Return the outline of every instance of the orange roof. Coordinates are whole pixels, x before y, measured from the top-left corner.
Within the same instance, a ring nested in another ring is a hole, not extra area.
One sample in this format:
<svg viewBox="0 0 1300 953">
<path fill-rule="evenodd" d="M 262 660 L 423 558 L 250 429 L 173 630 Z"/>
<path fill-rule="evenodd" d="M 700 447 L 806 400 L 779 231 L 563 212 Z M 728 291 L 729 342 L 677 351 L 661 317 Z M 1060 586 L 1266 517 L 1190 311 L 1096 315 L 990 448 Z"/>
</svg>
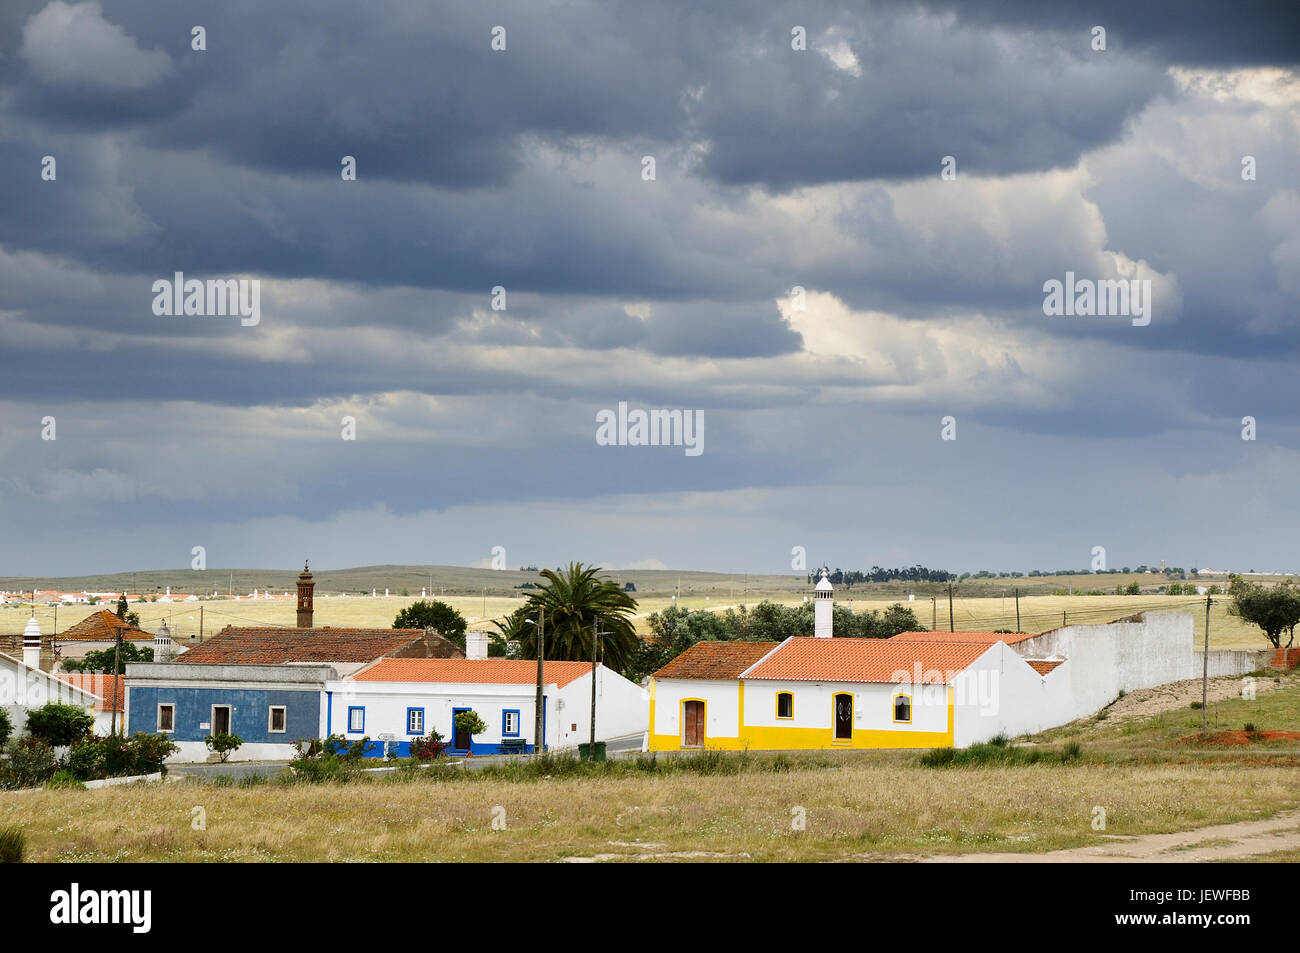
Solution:
<svg viewBox="0 0 1300 953">
<path fill-rule="evenodd" d="M 767 642 L 701 641 L 683 652 L 654 674 L 656 679 L 725 679 L 738 677 L 741 673 L 778 647 L 777 643 Z"/>
<path fill-rule="evenodd" d="M 1030 659 L 1024 660 L 1041 675 L 1046 675 L 1065 661 L 1060 659 L 1054 660 Z"/>
<path fill-rule="evenodd" d="M 55 641 L 115 641 L 119 629 L 125 641 L 153 641 L 154 635 L 127 623 L 108 610 L 97 610 L 55 637 Z"/>
<path fill-rule="evenodd" d="M 89 673 L 55 673 L 55 677 L 76 687 L 101 697 L 94 707 L 96 711 L 108 712 L 115 710 L 122 713 L 125 709 L 126 695 L 124 677 Z M 116 683 L 116 708 L 113 704 L 115 681 Z"/>
<path fill-rule="evenodd" d="M 983 631 L 938 631 L 927 631 L 905 632 L 894 636 L 887 640 L 894 642 L 926 642 L 971 643 L 989 645 L 1001 641 L 1010 645 L 1036 637 L 1036 633 L 1002 633 Z"/>
<path fill-rule="evenodd" d="M 178 658 L 178 662 L 193 664 L 284 664 L 290 662 L 372 662 L 424 637 L 423 629 L 289 628 L 228 627 L 203 643 L 191 648 Z"/>
<path fill-rule="evenodd" d="M 382 660 L 354 676 L 355 681 L 511 684 L 536 684 L 537 660 L 487 659 L 457 659 L 395 658 Z M 543 679 L 545 684 L 553 684 L 562 687 L 592 670 L 589 662 L 565 661 L 548 661 L 544 663 Z"/>
<path fill-rule="evenodd" d="M 908 682 L 914 684 L 949 684 L 955 676 L 987 651 L 992 643 L 973 643 L 903 642 L 887 639 L 794 637 L 788 640 L 768 658 L 743 673 L 743 679 L 762 679 L 849 682 Z"/>
</svg>

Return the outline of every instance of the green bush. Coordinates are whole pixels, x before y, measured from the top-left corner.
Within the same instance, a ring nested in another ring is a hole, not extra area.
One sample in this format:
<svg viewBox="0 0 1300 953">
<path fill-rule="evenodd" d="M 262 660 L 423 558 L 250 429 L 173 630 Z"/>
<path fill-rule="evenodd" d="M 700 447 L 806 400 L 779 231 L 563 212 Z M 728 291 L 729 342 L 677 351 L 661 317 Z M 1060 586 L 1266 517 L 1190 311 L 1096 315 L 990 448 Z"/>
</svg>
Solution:
<svg viewBox="0 0 1300 953">
<path fill-rule="evenodd" d="M 458 730 L 463 731 L 471 736 L 487 731 L 487 726 L 475 711 L 469 710 L 461 712 L 455 716 L 455 726 Z"/>
<path fill-rule="evenodd" d="M 220 762 L 225 763 L 232 752 L 238 750 L 242 745 L 242 739 L 238 736 L 231 733 L 221 733 L 208 736 L 204 739 L 208 749 L 218 754 Z"/>
<path fill-rule="evenodd" d="M 447 746 L 439 732 L 435 729 L 430 731 L 429 736 L 413 739 L 410 744 L 410 753 L 412 758 L 418 760 L 427 760 L 441 756 L 444 752 Z"/>
<path fill-rule="evenodd" d="M 0 863 L 22 863 L 25 844 L 25 836 L 19 827 L 5 827 L 0 829 Z"/>
<path fill-rule="evenodd" d="M 166 735 L 148 734 L 138 732 L 128 739 L 120 735 L 88 737 L 72 747 L 62 767 L 75 778 L 82 781 L 152 774 L 166 771 L 165 759 L 180 748 Z"/>
<path fill-rule="evenodd" d="M 1000 735 L 988 741 L 976 744 L 964 749 L 940 748 L 924 753 L 919 760 L 920 765 L 928 767 L 953 767 L 986 765 L 1002 766 L 1032 765 L 1041 763 L 1052 764 L 1064 764 L 1076 761 L 1082 757 L 1083 750 L 1080 742 L 1072 741 L 1059 749 L 1046 749 L 1033 746 L 1011 747 L 1004 736 Z"/>
<path fill-rule="evenodd" d="M 5 757 L 0 763 L 0 788 L 15 789 L 39 786 L 52 776 L 59 767 L 51 746 L 42 739 L 28 735 L 18 739 L 11 740 L 4 750 Z"/>
<path fill-rule="evenodd" d="M 5 709 L 0 708 L 0 750 L 7 743 L 12 733 L 12 723 Z"/>
<path fill-rule="evenodd" d="M 71 745 L 90 734 L 93 724 L 93 717 L 82 708 L 72 705 L 50 703 L 27 712 L 26 727 L 28 734 L 43 740 L 52 746 Z"/>
</svg>

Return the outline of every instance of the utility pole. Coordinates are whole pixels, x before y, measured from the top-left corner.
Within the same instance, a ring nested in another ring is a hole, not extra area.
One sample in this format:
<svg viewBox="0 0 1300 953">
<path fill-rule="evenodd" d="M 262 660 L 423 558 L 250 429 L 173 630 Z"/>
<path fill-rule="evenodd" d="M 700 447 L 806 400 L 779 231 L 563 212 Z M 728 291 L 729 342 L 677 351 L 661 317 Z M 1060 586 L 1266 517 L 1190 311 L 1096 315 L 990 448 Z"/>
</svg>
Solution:
<svg viewBox="0 0 1300 953">
<path fill-rule="evenodd" d="M 120 654 L 120 649 L 122 641 L 122 630 L 118 626 L 114 647 L 113 681 L 112 704 L 110 735 L 116 736 L 118 701 L 118 674 Z"/>
<path fill-rule="evenodd" d="M 204 608 L 201 604 L 200 609 L 200 618 L 199 637 L 200 645 L 203 641 L 204 621 L 203 623 L 204 615 Z"/>
<path fill-rule="evenodd" d="M 1021 624 L 1019 604 L 1019 592 L 1018 587 L 1015 590 L 1016 616 L 1017 620 L 1016 627 L 1018 634 L 1021 630 Z"/>
<path fill-rule="evenodd" d="M 537 674 L 535 708 L 535 739 L 534 752 L 539 753 L 544 749 L 543 726 L 543 669 L 544 647 L 544 606 L 540 606 L 539 611 L 539 618 L 537 636 Z"/>
<path fill-rule="evenodd" d="M 937 631 L 937 598 L 932 595 L 932 627 L 931 631 Z"/>
<path fill-rule="evenodd" d="M 597 666 L 597 650 L 602 634 L 599 627 L 599 622 L 595 622 L 593 626 L 591 708 L 590 745 L 590 756 L 592 760 L 596 761 L 596 711 L 597 693 L 596 688 Z"/>
<path fill-rule="evenodd" d="M 1206 731 L 1206 710 L 1208 691 L 1208 659 L 1209 643 L 1210 609 L 1212 599 L 1207 592 L 1206 601 L 1206 619 L 1203 658 L 1203 679 L 1201 732 L 1203 736 Z"/>
<path fill-rule="evenodd" d="M 955 631 L 955 625 L 953 611 L 953 600 L 952 585 L 950 583 L 948 587 L 950 615 L 950 631 Z"/>
</svg>

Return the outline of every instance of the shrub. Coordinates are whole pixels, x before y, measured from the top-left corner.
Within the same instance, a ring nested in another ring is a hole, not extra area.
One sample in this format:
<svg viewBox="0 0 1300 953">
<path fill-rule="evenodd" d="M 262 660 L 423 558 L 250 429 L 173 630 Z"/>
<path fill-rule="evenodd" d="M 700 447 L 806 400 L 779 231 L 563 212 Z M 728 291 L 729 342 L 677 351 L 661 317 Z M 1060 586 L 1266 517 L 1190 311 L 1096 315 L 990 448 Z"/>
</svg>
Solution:
<svg viewBox="0 0 1300 953">
<path fill-rule="evenodd" d="M 1198 701 L 1194 701 L 1190 703 L 1190 708 L 1194 710 L 1198 710 L 1202 708 L 1202 702 Z"/>
<path fill-rule="evenodd" d="M 7 743 L 12 732 L 12 723 L 5 709 L 0 708 L 0 749 Z"/>
<path fill-rule="evenodd" d="M 1244 726 L 1244 731 L 1248 733 L 1255 733 L 1257 729 L 1253 722 L 1246 722 Z"/>
<path fill-rule="evenodd" d="M 1059 749 L 1046 749 L 1035 747 L 1014 747 L 1007 744 L 1006 739 L 1000 737 L 1001 741 L 997 738 L 962 749 L 946 748 L 933 749 L 920 757 L 919 764 L 928 767 L 956 767 L 982 765 L 1005 766 L 1045 764 L 1064 764 L 1079 760 L 1084 750 L 1079 742 L 1071 741 Z"/>
<path fill-rule="evenodd" d="M 112 777 L 124 777 L 165 772 L 165 759 L 180 748 L 168 737 L 163 735 L 136 733 L 129 739 L 120 735 L 88 737 L 72 747 L 62 767 L 75 778 L 81 781 L 96 780 Z"/>
<path fill-rule="evenodd" d="M 419 760 L 427 760 L 439 757 L 443 754 L 447 746 L 439 732 L 435 730 L 431 730 L 428 736 L 414 739 L 410 744 L 410 754 L 412 758 Z"/>
<path fill-rule="evenodd" d="M 5 750 L 6 758 L 0 765 L 0 788 L 15 789 L 39 786 L 54 774 L 59 765 L 50 745 L 42 739 L 30 735 L 10 741 Z"/>
<path fill-rule="evenodd" d="M 487 726 L 475 711 L 469 710 L 458 713 L 455 718 L 455 727 L 460 730 L 465 732 L 470 735 L 479 734 L 487 730 Z"/>
<path fill-rule="evenodd" d="M 25 844 L 25 836 L 20 828 L 14 827 L 0 828 L 0 863 L 22 863 Z"/>
<path fill-rule="evenodd" d="M 93 726 L 93 717 L 82 708 L 72 705 L 50 703 L 27 712 L 26 726 L 28 734 L 43 740 L 52 746 L 61 746 L 74 744 L 89 734 Z"/>
<path fill-rule="evenodd" d="M 232 752 L 238 750 L 242 745 L 242 739 L 238 736 L 231 733 L 221 733 L 205 737 L 205 745 L 212 751 L 218 754 L 220 762 L 225 763 Z"/>
</svg>

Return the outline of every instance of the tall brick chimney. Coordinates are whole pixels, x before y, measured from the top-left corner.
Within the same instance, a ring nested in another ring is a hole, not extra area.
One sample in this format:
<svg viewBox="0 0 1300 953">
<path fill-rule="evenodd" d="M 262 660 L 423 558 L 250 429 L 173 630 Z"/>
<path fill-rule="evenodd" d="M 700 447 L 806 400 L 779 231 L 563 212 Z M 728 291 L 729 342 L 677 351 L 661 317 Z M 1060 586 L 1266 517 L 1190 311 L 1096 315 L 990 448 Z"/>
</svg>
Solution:
<svg viewBox="0 0 1300 953">
<path fill-rule="evenodd" d="M 305 561 L 303 571 L 298 578 L 297 587 L 297 628 L 313 628 L 313 604 L 314 582 L 312 575 L 309 571 Z"/>
</svg>

